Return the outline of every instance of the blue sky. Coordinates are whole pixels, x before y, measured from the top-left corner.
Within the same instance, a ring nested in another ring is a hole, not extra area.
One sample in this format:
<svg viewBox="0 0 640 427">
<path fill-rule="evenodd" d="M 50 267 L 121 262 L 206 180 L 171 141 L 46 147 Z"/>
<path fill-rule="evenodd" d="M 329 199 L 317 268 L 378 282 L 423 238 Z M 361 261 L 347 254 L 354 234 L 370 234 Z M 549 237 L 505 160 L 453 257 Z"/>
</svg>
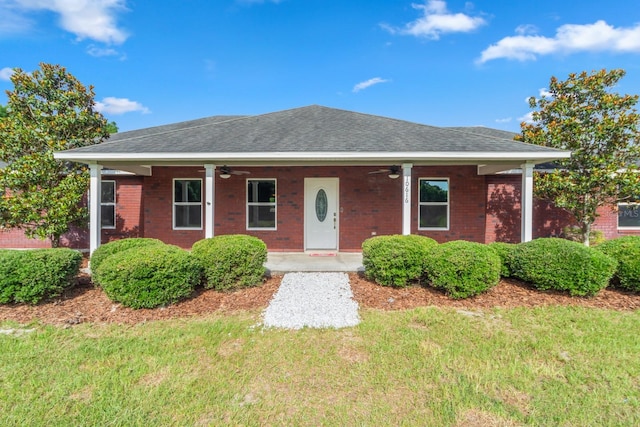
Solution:
<svg viewBox="0 0 640 427">
<path fill-rule="evenodd" d="M 484 126 L 515 131 L 530 111 L 525 99 L 543 92 L 552 75 L 564 80 L 569 73 L 622 67 L 628 73 L 616 90 L 622 93 L 640 94 L 640 5 L 637 0 L 525 1 L 478 1 L 274 0 L 0 0 L 0 104 L 6 104 L 5 91 L 12 88 L 9 77 L 14 66 L 32 72 L 41 61 L 63 65 L 86 85 L 94 85 L 98 109 L 110 120 L 116 121 L 122 131 L 222 114 L 258 114 L 316 104 L 413 121 L 438 126 Z"/>
</svg>

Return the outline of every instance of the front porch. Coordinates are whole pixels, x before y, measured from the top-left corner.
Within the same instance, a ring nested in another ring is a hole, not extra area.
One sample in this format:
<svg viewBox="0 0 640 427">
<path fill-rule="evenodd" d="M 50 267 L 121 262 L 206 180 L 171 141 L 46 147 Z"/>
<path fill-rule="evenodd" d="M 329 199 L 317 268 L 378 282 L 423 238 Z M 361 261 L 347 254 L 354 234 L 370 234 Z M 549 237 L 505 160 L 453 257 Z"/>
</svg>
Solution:
<svg viewBox="0 0 640 427">
<path fill-rule="evenodd" d="M 265 266 L 268 269 L 267 274 L 280 274 L 290 272 L 360 272 L 364 271 L 362 260 L 362 253 L 356 252 L 332 252 L 328 253 L 304 252 L 269 252 Z"/>
</svg>

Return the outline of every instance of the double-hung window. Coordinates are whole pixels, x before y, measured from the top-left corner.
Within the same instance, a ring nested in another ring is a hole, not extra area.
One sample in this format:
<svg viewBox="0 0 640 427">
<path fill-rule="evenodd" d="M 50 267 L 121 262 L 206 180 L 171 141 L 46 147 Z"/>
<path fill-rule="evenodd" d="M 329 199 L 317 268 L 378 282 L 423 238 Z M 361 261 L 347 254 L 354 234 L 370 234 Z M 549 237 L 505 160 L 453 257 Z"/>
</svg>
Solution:
<svg viewBox="0 0 640 427">
<path fill-rule="evenodd" d="M 445 178 L 419 178 L 419 229 L 424 230 L 449 230 L 449 180 Z"/>
<path fill-rule="evenodd" d="M 276 212 L 277 208 L 276 197 L 276 179 L 247 179 L 247 229 L 255 229 L 276 230 Z"/>
<path fill-rule="evenodd" d="M 618 229 L 640 229 L 640 201 L 636 201 L 629 203 L 618 203 Z"/>
<path fill-rule="evenodd" d="M 101 228 L 106 229 L 115 229 L 116 225 L 116 182 L 112 180 L 103 180 L 101 183 L 100 216 Z"/>
<path fill-rule="evenodd" d="M 173 229 L 202 229 L 202 179 L 174 179 L 173 198 Z"/>
</svg>

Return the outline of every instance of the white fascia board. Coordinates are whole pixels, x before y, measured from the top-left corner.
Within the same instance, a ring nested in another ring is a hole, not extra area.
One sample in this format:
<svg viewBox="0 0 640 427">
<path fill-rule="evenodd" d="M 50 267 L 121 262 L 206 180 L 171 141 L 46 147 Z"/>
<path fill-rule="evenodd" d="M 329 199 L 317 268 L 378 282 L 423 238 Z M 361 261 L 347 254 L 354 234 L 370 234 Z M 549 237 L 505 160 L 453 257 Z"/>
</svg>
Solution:
<svg viewBox="0 0 640 427">
<path fill-rule="evenodd" d="M 556 151 L 554 152 L 284 152 L 262 153 L 257 152 L 247 153 L 173 153 L 169 152 L 153 153 L 85 153 L 61 152 L 53 154 L 56 159 L 75 161 L 83 163 L 96 162 L 140 162 L 146 164 L 170 161 L 200 162 L 251 161 L 327 161 L 331 162 L 352 161 L 369 161 L 373 160 L 390 161 L 455 161 L 459 160 L 470 161 L 526 161 L 545 162 L 570 157 L 570 151 Z"/>
</svg>

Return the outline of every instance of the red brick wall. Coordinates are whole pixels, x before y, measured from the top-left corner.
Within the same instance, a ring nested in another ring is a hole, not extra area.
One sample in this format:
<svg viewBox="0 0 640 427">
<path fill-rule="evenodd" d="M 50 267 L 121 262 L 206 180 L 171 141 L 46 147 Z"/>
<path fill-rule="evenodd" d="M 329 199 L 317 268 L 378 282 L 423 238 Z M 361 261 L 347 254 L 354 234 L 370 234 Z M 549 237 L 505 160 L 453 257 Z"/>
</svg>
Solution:
<svg viewBox="0 0 640 427">
<path fill-rule="evenodd" d="M 144 177 L 144 188 L 142 196 L 144 237 L 157 238 L 167 243 L 186 248 L 190 248 L 194 242 L 204 238 L 204 223 L 202 230 L 173 230 L 173 200 L 173 178 L 203 178 L 203 199 L 204 197 L 204 167 L 153 167 L 152 176 Z M 204 222 L 204 210 L 203 212 L 203 224 Z"/>
<path fill-rule="evenodd" d="M 116 229 L 102 229 L 102 243 L 123 238 L 138 237 L 144 237 L 143 187 L 144 178 L 139 176 L 123 175 L 116 175 L 114 176 L 104 175 L 103 180 L 116 180 Z"/>
<path fill-rule="evenodd" d="M 256 167 L 239 169 L 250 171 L 251 175 L 233 175 L 229 180 L 215 176 L 215 219 L 214 234 L 251 234 L 264 240 L 270 251 L 302 251 L 304 247 L 304 177 L 339 177 L 339 245 L 341 251 L 359 251 L 363 241 L 374 235 L 400 234 L 402 230 L 402 179 L 389 179 L 386 174 L 368 174 L 381 167 L 326 166 L 322 167 Z M 415 166 L 412 171 L 412 201 L 411 224 L 412 233 L 428 236 L 440 242 L 458 239 L 488 243 L 494 241 L 520 242 L 520 199 L 521 175 L 476 176 L 476 166 Z M 202 230 L 172 230 L 172 187 L 174 178 L 200 178 L 204 181 L 204 167 L 153 167 L 153 176 L 145 177 L 119 175 L 103 177 L 117 180 L 116 230 L 103 230 L 102 242 L 128 237 L 152 237 L 186 248 L 204 237 L 204 222 Z M 445 231 L 418 230 L 418 178 L 448 178 L 450 183 L 450 228 Z M 254 179 L 277 179 L 277 230 L 263 230 L 247 231 L 246 226 L 246 177 Z M 563 226 L 571 223 L 571 216 L 547 203 L 534 201 L 534 237 L 560 236 Z M 0 230 L 0 247 L 29 248 L 51 246 L 48 242 L 26 239 L 20 230 Z M 640 234 L 640 231 L 621 232 L 617 230 L 617 214 L 608 208 L 603 208 L 594 228 L 603 230 L 608 239 L 627 234 Z M 87 230 L 76 230 L 63 237 L 63 245 L 78 248 L 88 248 Z"/>
<path fill-rule="evenodd" d="M 401 232 L 401 214 L 394 212 L 401 208 L 401 180 L 391 180 L 385 174 L 371 175 L 367 173 L 380 168 L 364 167 L 337 167 L 282 167 L 240 168 L 251 172 L 250 179 L 277 179 L 277 230 L 265 230 L 247 231 L 246 226 L 246 176 L 236 176 L 223 180 L 216 176 L 216 187 L 215 234 L 232 234 L 243 233 L 253 235 L 263 240 L 271 251 L 302 251 L 304 247 L 304 179 L 308 177 L 339 177 L 339 199 L 340 209 L 339 218 L 340 236 L 339 243 L 341 251 L 355 251 L 360 250 L 362 242 L 373 234 L 392 234 Z"/>
<path fill-rule="evenodd" d="M 430 237 L 439 242 L 455 240 L 463 240 L 479 242 L 485 242 L 485 216 L 486 192 L 484 176 L 477 176 L 476 171 L 476 166 L 435 166 L 433 167 L 414 167 L 412 171 L 412 205 L 411 226 L 412 234 L 418 234 Z M 418 204 L 419 200 L 418 187 L 418 178 L 449 178 L 450 216 L 449 230 L 444 231 L 418 230 Z"/>
<path fill-rule="evenodd" d="M 520 218 L 521 175 L 494 175 L 486 177 L 487 187 L 486 242 L 500 241 L 509 242 L 519 242 L 521 229 Z M 561 236 L 563 227 L 576 225 L 573 216 L 561 209 L 555 208 L 553 204 L 540 200 L 534 200 L 533 225 L 533 238 Z M 610 239 L 631 234 L 640 234 L 640 230 L 627 231 L 617 230 L 617 212 L 609 206 L 597 209 L 600 216 L 593 225 L 593 229 L 603 231 L 605 238 Z"/>
<path fill-rule="evenodd" d="M 29 239 L 25 236 L 23 231 L 19 229 L 2 229 L 0 232 L 0 248 L 13 248 L 17 249 L 28 248 L 51 248 L 50 240 Z"/>
</svg>

